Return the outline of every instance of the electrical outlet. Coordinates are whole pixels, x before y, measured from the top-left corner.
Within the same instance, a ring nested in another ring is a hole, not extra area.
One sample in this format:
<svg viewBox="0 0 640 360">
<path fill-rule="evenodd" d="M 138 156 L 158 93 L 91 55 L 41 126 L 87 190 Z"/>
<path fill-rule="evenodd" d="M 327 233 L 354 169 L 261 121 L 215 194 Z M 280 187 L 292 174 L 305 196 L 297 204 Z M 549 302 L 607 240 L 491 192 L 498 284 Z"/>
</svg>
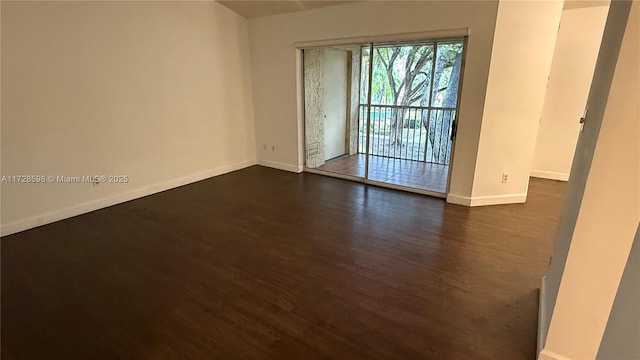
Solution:
<svg viewBox="0 0 640 360">
<path fill-rule="evenodd" d="M 276 149 L 276 146 L 274 145 L 272 145 L 271 149 L 273 153 Z"/>
<path fill-rule="evenodd" d="M 502 174 L 502 183 L 508 183 L 509 179 L 509 174 L 505 172 L 505 173 Z"/>
<path fill-rule="evenodd" d="M 263 150 L 266 151 L 267 149 L 267 144 L 263 144 Z"/>
</svg>

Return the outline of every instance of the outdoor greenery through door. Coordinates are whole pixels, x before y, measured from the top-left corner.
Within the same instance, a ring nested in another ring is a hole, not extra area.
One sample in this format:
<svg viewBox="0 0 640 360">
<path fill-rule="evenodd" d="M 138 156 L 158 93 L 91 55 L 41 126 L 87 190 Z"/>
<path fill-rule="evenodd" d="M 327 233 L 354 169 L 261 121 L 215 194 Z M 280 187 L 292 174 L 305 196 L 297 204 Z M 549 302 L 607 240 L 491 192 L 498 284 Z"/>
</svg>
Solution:
<svg viewBox="0 0 640 360">
<path fill-rule="evenodd" d="M 374 45 L 373 50 L 373 68 L 371 86 L 371 113 L 369 137 L 369 154 L 374 155 L 448 165 L 451 158 L 452 136 L 455 131 L 456 110 L 462 63 L 463 41 L 448 41 L 413 44 Z M 359 153 L 366 153 L 367 135 L 366 125 L 367 119 L 367 108 L 370 46 L 362 46 L 359 122 Z"/>
</svg>

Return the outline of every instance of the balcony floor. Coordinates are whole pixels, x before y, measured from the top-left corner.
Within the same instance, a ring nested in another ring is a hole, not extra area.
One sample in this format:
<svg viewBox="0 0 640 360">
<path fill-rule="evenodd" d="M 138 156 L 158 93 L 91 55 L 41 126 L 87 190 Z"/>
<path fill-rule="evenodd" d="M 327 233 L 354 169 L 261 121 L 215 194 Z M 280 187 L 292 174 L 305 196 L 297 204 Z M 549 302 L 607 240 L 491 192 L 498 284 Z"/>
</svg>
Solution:
<svg viewBox="0 0 640 360">
<path fill-rule="evenodd" d="M 396 185 L 432 191 L 442 193 L 446 193 L 447 179 L 449 170 L 447 165 L 434 164 L 411 160 L 397 159 L 371 155 L 369 163 L 369 179 L 375 181 L 384 182 Z M 360 177 L 364 177 L 365 167 L 365 154 L 355 154 L 357 155 L 344 156 L 331 160 L 316 169 L 332 172 Z"/>
</svg>

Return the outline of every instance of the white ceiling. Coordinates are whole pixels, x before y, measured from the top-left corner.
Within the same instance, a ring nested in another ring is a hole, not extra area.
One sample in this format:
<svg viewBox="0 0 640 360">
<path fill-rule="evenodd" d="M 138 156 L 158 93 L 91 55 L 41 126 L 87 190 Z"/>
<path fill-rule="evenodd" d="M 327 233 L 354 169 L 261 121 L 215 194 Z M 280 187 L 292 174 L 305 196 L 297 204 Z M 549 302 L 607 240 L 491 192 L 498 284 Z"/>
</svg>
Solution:
<svg viewBox="0 0 640 360">
<path fill-rule="evenodd" d="M 610 1 L 606 0 L 565 0 L 564 3 L 564 9 L 573 9 L 591 7 L 601 6 L 605 6 L 609 5 Z"/>
<path fill-rule="evenodd" d="M 260 1 L 236 0 L 218 0 L 219 3 L 246 18 L 253 18 L 288 13 L 333 6 L 359 1 L 367 1 L 365 0 L 339 0 L 335 1 L 327 0 L 316 1 L 312 0 L 283 0 L 279 1 L 265 0 Z M 609 4 L 610 0 L 565 0 L 564 5 L 564 9 L 572 9 L 596 6 L 605 6 Z"/>
<path fill-rule="evenodd" d="M 254 1 L 236 0 L 224 1 L 218 0 L 219 3 L 246 18 L 253 18 L 288 13 L 326 7 L 340 5 L 356 1 L 358 0 L 327 1 L 315 1 L 299 0 L 277 1 L 263 0 L 265 1 Z"/>
</svg>

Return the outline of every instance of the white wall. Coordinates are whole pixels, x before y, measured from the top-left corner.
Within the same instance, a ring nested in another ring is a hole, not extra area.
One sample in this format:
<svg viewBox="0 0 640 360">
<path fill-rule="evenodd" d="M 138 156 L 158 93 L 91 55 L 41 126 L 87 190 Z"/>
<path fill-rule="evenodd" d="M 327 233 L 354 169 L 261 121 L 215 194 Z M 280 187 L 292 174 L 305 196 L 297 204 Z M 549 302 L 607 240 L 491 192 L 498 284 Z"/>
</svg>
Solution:
<svg viewBox="0 0 640 360">
<path fill-rule="evenodd" d="M 348 119 L 348 124 L 349 128 L 347 142 L 348 140 L 348 149 L 349 155 L 353 155 L 357 153 L 358 149 L 358 129 L 360 101 L 361 52 L 361 45 L 346 45 L 344 46 L 336 46 L 336 48 L 343 49 L 349 51 L 351 55 L 349 72 L 351 72 L 349 82 L 350 91 L 349 98 L 349 105 L 350 107 Z"/>
<path fill-rule="evenodd" d="M 499 5 L 492 51 L 491 63 L 478 150 L 471 203 L 472 206 L 525 201 L 539 122 L 545 95 L 547 81 L 551 65 L 562 8 L 562 1 L 501 1 Z M 509 177 L 508 183 L 502 183 L 502 172 L 507 172 Z"/>
<path fill-rule="evenodd" d="M 471 194 L 479 134 L 488 74 L 497 5 L 495 1 L 475 1 L 379 2 L 373 1 L 356 3 L 290 14 L 251 19 L 249 23 L 251 44 L 253 88 L 258 156 L 260 163 L 298 172 L 303 164 L 303 153 L 298 140 L 302 131 L 297 120 L 297 95 L 296 52 L 294 43 L 298 42 L 353 37 L 468 28 L 470 33 L 463 84 L 458 135 L 452 169 L 451 192 L 467 196 Z M 276 151 L 263 151 L 263 144 L 276 145 Z"/>
<path fill-rule="evenodd" d="M 597 126 L 601 115 L 601 124 L 580 207 L 572 237 L 545 345 L 541 359 L 567 358 L 572 359 L 595 359 L 598 351 L 640 218 L 640 111 L 637 101 L 640 97 L 640 16 L 640 3 L 634 0 L 631 9 L 608 95 L 596 87 L 607 86 L 599 81 L 598 68 L 605 69 L 609 61 L 615 61 L 615 51 L 609 51 L 599 60 L 589 100 L 589 107 L 595 113 L 588 116 L 585 128 Z M 612 10 L 629 6 L 624 2 L 614 2 L 611 6 Z M 609 20 L 615 22 L 611 30 L 625 19 L 613 18 Z M 580 158 L 582 150 L 580 141 L 576 158 Z M 606 29 L 603 41 L 603 49 L 608 35 Z"/>
<path fill-rule="evenodd" d="M 621 359 L 640 359 L 640 317 L 640 224 L 638 224 L 635 237 L 632 244 L 630 252 L 616 295 L 598 351 L 597 360 Z"/>
<path fill-rule="evenodd" d="M 1 145 L 2 175 L 63 175 L 118 174 L 129 175 L 128 184 L 99 184 L 2 184 L 2 230 L 4 234 L 169 188 L 256 163 L 250 73 L 250 61 L 247 20 L 215 2 L 3 2 L 2 7 L 2 124 Z"/>
<path fill-rule="evenodd" d="M 350 54 L 346 51 L 335 49 L 325 49 L 324 66 L 324 102 L 323 106 L 324 122 L 324 131 L 325 161 L 341 156 L 348 152 L 346 148 L 347 120 L 347 115 L 350 111 L 347 99 L 350 92 L 348 87 Z"/>
<path fill-rule="evenodd" d="M 566 181 L 569 175 L 580 128 L 579 120 L 584 111 L 608 11 L 608 5 L 564 9 L 562 13 L 561 24 L 555 49 L 537 140 L 531 174 L 533 176 Z"/>
</svg>

